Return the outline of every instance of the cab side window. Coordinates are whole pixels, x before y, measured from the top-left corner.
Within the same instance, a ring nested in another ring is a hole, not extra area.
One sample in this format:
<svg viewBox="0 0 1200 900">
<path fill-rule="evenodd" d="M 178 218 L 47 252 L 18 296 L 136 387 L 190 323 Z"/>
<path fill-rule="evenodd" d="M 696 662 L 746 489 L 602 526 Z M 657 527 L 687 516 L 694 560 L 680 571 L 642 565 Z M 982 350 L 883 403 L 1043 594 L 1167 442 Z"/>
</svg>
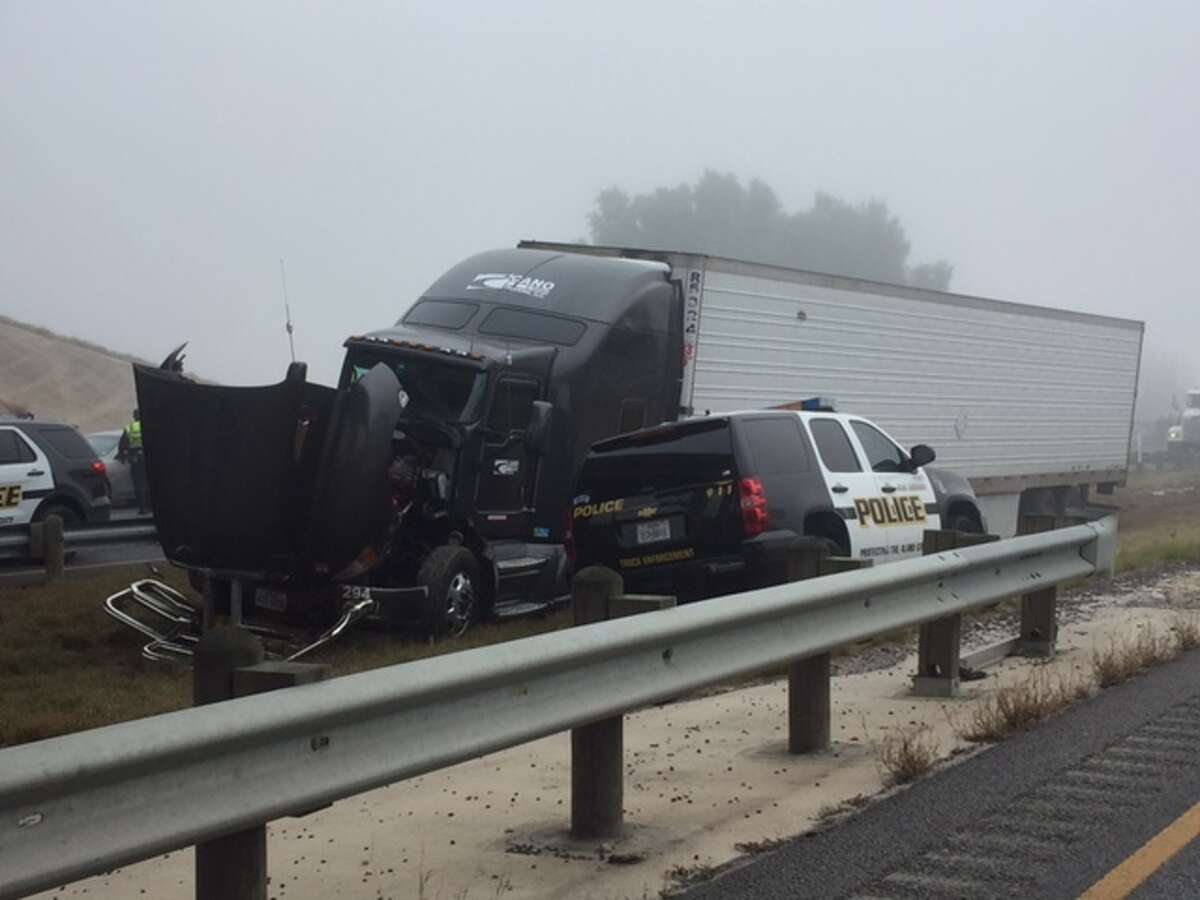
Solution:
<svg viewBox="0 0 1200 900">
<path fill-rule="evenodd" d="M 533 401 L 537 399 L 538 389 L 536 384 L 529 382 L 520 382 L 505 380 L 498 385 L 495 398 L 488 422 L 488 428 L 507 434 L 525 431 L 530 419 Z"/>
<path fill-rule="evenodd" d="M 839 421 L 833 419 L 818 418 L 809 420 L 809 427 L 823 463 L 830 472 L 837 473 L 861 472 L 862 468 L 848 437 Z"/>
<path fill-rule="evenodd" d="M 23 439 L 13 429 L 1 429 L 0 434 L 0 465 L 25 463 L 35 461 L 36 457 Z"/>
<path fill-rule="evenodd" d="M 860 442 L 867 457 L 868 463 L 874 472 L 903 472 L 906 464 L 905 454 L 889 439 L 877 429 L 865 422 L 859 421 L 851 421 L 851 425 Z"/>
</svg>

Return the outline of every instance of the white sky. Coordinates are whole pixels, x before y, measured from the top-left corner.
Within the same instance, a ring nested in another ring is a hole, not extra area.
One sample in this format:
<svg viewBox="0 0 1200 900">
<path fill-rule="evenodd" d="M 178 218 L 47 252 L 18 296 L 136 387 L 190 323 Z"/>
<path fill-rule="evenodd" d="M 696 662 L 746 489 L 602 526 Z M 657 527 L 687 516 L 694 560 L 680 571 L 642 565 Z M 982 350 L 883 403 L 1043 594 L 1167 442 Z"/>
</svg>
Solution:
<svg viewBox="0 0 1200 900">
<path fill-rule="evenodd" d="M 347 334 L 390 324 L 429 283 L 460 257 L 528 237 L 568 241 L 586 235 L 586 215 L 598 190 L 614 184 L 633 192 L 694 179 L 707 167 L 765 179 L 793 209 L 824 189 L 851 201 L 884 198 L 906 226 L 916 261 L 946 258 L 956 266 L 953 290 L 1144 319 L 1148 330 L 1144 382 L 1162 407 L 1172 391 L 1200 382 L 1200 308 L 1190 271 L 1200 224 L 1200 3 L 888 2 L 330 3 L 0 2 L 0 312 L 153 359 L 188 338 L 190 364 L 204 376 L 236 382 L 274 381 L 287 364 L 278 259 L 286 259 L 298 352 L 318 380 L 333 380 Z"/>
</svg>

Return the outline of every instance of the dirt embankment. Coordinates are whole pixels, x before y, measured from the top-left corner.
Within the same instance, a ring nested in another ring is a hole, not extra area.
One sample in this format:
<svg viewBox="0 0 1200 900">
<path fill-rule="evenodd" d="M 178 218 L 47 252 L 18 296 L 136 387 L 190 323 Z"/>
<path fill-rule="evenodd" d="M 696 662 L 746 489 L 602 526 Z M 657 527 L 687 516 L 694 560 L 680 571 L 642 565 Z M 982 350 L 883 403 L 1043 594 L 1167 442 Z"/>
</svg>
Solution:
<svg viewBox="0 0 1200 900">
<path fill-rule="evenodd" d="M 127 422 L 135 402 L 131 363 L 138 360 L 77 339 L 69 338 L 0 316 L 0 415 L 32 412 L 37 418 L 61 420 L 74 424 L 86 431 L 121 428 Z"/>
</svg>

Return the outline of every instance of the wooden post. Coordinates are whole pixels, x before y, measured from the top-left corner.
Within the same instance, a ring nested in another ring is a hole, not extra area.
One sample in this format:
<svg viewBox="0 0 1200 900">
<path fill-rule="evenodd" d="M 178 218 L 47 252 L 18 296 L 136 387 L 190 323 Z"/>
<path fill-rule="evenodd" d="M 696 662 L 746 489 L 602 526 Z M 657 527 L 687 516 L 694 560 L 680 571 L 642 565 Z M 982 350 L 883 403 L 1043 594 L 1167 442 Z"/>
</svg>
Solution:
<svg viewBox="0 0 1200 900">
<path fill-rule="evenodd" d="M 266 824 L 262 824 L 200 843 L 195 846 L 195 895 L 198 900 L 267 900 L 267 869 Z M 217 628 L 203 635 L 195 650 L 193 676 L 194 706 L 228 700 L 235 696 L 235 670 L 261 663 L 264 655 L 262 642 L 250 632 L 239 628 Z"/>
<path fill-rule="evenodd" d="M 954 614 L 921 625 L 919 629 L 918 670 L 913 679 L 913 692 L 919 696 L 952 697 L 958 694 L 961 640 L 961 614 Z M 942 530 L 928 530 L 924 532 L 923 553 L 929 555 L 998 540 L 996 535 L 976 534 Z"/>
<path fill-rule="evenodd" d="M 1052 585 L 1043 589 L 1023 595 L 1021 601 L 1019 651 L 1028 657 L 1052 658 L 1055 654 L 1057 634 L 1057 586 Z M 1046 532 L 1067 524 L 1062 517 L 1051 515 L 1023 515 L 1018 524 L 1018 534 L 1024 535 Z"/>
<path fill-rule="evenodd" d="M 619 837 L 623 829 L 623 716 L 615 716 L 571 729 L 571 833 L 573 837 L 585 839 L 609 839 Z M 575 625 L 584 625 L 674 606 L 676 598 L 639 595 L 623 595 L 623 581 L 618 573 L 603 567 L 593 566 L 581 570 L 573 579 L 572 590 Z"/>
<path fill-rule="evenodd" d="M 827 652 L 795 661 L 788 666 L 788 750 L 792 755 L 829 750 L 831 739 L 831 696 L 830 677 L 831 655 Z M 834 560 L 828 556 L 828 548 L 821 544 L 801 539 L 793 543 L 788 552 L 786 574 L 788 582 L 797 581 L 858 567 L 855 560 Z"/>
<path fill-rule="evenodd" d="M 62 518 L 57 515 L 49 515 L 42 522 L 31 525 L 31 556 L 42 559 L 45 570 L 47 584 L 59 581 L 64 577 L 65 567 L 64 526 Z"/>
</svg>

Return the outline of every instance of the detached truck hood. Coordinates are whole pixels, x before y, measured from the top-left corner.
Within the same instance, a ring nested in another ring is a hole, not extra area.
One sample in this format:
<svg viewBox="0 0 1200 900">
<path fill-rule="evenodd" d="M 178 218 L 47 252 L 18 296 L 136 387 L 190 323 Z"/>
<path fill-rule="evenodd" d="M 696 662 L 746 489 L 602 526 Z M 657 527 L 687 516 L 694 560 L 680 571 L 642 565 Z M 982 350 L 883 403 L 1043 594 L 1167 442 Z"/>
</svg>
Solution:
<svg viewBox="0 0 1200 900">
<path fill-rule="evenodd" d="M 159 538 L 167 558 L 183 567 L 274 581 L 331 579 L 354 565 L 371 565 L 392 521 L 386 471 L 392 457 L 392 433 L 400 413 L 397 378 L 385 367 L 378 365 L 352 386 L 339 391 L 306 382 L 304 364 L 292 364 L 283 383 L 260 387 L 226 387 L 192 383 L 173 373 L 135 365 L 135 380 L 143 428 L 147 471 Z"/>
</svg>

